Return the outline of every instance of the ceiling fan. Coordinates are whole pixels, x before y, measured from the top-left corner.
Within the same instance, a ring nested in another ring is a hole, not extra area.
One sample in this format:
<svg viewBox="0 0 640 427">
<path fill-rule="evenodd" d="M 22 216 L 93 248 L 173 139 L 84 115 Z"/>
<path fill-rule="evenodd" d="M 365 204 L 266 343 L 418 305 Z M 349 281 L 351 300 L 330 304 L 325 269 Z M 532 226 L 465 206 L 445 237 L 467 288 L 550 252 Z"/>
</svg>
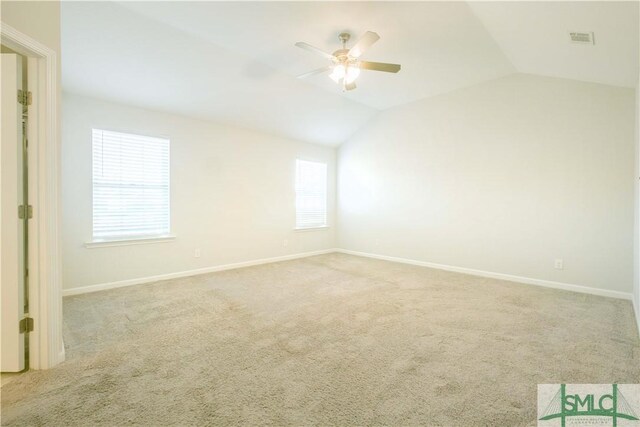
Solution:
<svg viewBox="0 0 640 427">
<path fill-rule="evenodd" d="M 337 50 L 331 54 L 309 44 L 304 42 L 296 42 L 296 46 L 319 54 L 330 60 L 331 64 L 325 67 L 298 76 L 298 78 L 303 78 L 328 71 L 331 71 L 330 78 L 342 86 L 345 91 L 356 89 L 355 79 L 360 75 L 360 69 L 396 73 L 402 68 L 399 64 L 394 64 L 363 61 L 359 60 L 360 56 L 372 45 L 380 38 L 378 34 L 368 30 L 356 43 L 352 48 L 346 49 L 346 43 L 350 40 L 351 34 L 344 32 L 339 35 L 339 39 L 342 43 L 342 49 Z"/>
</svg>

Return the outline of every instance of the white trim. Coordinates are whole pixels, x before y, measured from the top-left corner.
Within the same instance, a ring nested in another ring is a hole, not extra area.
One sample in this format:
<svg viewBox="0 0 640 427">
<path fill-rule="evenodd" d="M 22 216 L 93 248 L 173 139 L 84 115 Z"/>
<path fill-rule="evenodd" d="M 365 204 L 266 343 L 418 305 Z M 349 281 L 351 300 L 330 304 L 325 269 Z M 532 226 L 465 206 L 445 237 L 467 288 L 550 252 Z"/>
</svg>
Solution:
<svg viewBox="0 0 640 427">
<path fill-rule="evenodd" d="M 58 355 L 58 360 L 63 361 L 65 360 L 66 355 L 66 351 L 64 345 L 65 344 L 63 344 L 61 349 Z"/>
<path fill-rule="evenodd" d="M 306 227 L 294 228 L 295 233 L 296 232 L 315 231 L 320 231 L 325 230 L 331 228 L 327 225 L 322 226 Z"/>
<path fill-rule="evenodd" d="M 95 285 L 81 286 L 63 290 L 63 296 L 69 296 L 106 290 L 165 280 L 192 276 L 227 270 L 235 269 L 302 258 L 336 252 L 339 250 L 333 249 L 328 249 L 294 254 L 248 261 L 221 265 L 197 269 L 165 274 L 132 279 Z"/>
<path fill-rule="evenodd" d="M 638 337 L 639 336 L 640 338 L 640 308 L 639 304 L 634 297 L 633 299 L 632 297 L 632 303 L 636 320 Z"/>
<path fill-rule="evenodd" d="M 32 177 L 36 181 L 30 202 L 34 207 L 34 215 L 30 233 L 34 237 L 35 247 L 30 252 L 30 314 L 34 319 L 34 330 L 30 336 L 30 367 L 34 369 L 48 369 L 64 360 L 64 347 L 62 339 L 62 324 L 61 257 L 59 231 L 59 147 L 57 123 L 57 92 L 58 88 L 57 71 L 57 55 L 55 51 L 3 22 L 0 25 L 0 36 L 4 45 L 25 56 L 38 59 L 38 87 L 35 95 L 33 112 L 37 123 L 37 133 L 30 136 L 31 158 L 35 157 L 37 164 Z"/>
<path fill-rule="evenodd" d="M 628 300 L 632 300 L 636 314 L 636 318 L 640 318 L 638 311 L 630 293 L 602 289 L 578 285 L 499 273 L 434 263 L 403 258 L 356 251 L 338 248 L 329 249 L 247 261 L 159 275 L 86 286 L 81 286 L 63 290 L 63 296 L 69 296 L 159 281 L 247 267 L 302 258 L 335 252 L 425 267 L 514 282 L 595 295 Z"/>
<path fill-rule="evenodd" d="M 147 237 L 105 240 L 97 240 L 84 243 L 85 248 L 92 249 L 105 247 L 124 246 L 146 244 L 163 243 L 172 242 L 176 239 L 176 235 L 164 235 L 160 236 L 151 236 Z"/>
<path fill-rule="evenodd" d="M 337 252 L 353 255 L 366 257 L 401 263 L 426 267 L 478 276 L 503 280 L 514 282 L 570 291 L 628 300 L 632 299 L 631 293 L 596 288 L 579 285 L 551 281 L 486 271 L 422 261 L 376 254 L 343 249 L 336 249 Z"/>
</svg>

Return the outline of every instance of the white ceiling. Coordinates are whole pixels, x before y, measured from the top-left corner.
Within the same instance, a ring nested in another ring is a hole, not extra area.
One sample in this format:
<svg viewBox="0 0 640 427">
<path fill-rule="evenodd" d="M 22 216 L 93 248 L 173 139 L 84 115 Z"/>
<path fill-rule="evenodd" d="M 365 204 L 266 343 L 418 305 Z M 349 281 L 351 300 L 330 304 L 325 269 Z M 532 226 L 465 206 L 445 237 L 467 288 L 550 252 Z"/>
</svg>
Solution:
<svg viewBox="0 0 640 427">
<path fill-rule="evenodd" d="M 400 63 L 403 67 L 399 75 L 363 71 L 357 83 L 361 89 L 345 93 L 325 74 L 307 78 L 305 82 L 377 109 L 384 109 L 515 72 L 513 67 L 465 2 L 268 2 L 256 3 L 202 2 L 190 3 L 188 7 L 173 2 L 155 3 L 152 7 L 139 3 L 124 3 L 128 8 L 262 63 L 267 64 L 293 77 L 329 64 L 323 57 L 295 47 L 294 42 L 304 41 L 330 52 L 341 48 L 337 35 L 346 30 L 353 34 L 352 45 L 359 36 L 368 30 L 376 31 L 382 38 L 363 55 L 363 59 L 384 62 Z"/>
<path fill-rule="evenodd" d="M 633 87 L 638 76 L 638 4 L 601 2 L 540 3 L 390 2 L 62 2 L 62 73 L 64 90 L 137 106 L 238 125 L 301 140 L 332 145 L 340 144 L 383 109 L 500 77 L 517 71 Z M 362 59 L 403 64 L 399 74 L 362 71 L 356 91 L 344 92 L 324 74 L 301 80 L 294 76 L 327 65 L 323 58 L 293 46 L 296 41 L 304 41 L 331 52 L 339 47 L 337 34 L 348 29 L 356 38 L 368 29 L 379 33 L 382 39 L 363 55 Z M 568 31 L 596 31 L 596 46 L 580 46 L 568 42 Z"/>
<path fill-rule="evenodd" d="M 504 53 L 519 72 L 573 79 L 633 88 L 638 83 L 639 63 L 639 3 L 635 1 L 620 2 L 606 1 L 582 2 L 475 2 L 470 4 L 471 8 L 483 22 Z M 595 32 L 595 45 L 581 45 L 570 42 L 569 32 Z"/>
</svg>

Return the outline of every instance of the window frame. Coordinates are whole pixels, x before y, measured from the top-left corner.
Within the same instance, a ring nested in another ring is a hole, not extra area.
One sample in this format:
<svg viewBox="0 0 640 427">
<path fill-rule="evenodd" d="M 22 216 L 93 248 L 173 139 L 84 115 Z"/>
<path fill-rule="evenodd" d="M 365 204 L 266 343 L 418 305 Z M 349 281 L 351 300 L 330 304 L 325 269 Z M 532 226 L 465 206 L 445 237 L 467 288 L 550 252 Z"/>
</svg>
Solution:
<svg viewBox="0 0 640 427">
<path fill-rule="evenodd" d="M 298 232 L 315 231 L 322 230 L 330 228 L 329 221 L 329 164 L 328 162 L 315 159 L 311 159 L 298 157 L 295 162 L 294 175 L 294 231 Z M 298 208 L 297 204 L 298 200 L 298 166 L 300 162 L 323 164 L 325 168 L 325 192 L 324 196 L 325 200 L 324 220 L 324 224 L 305 227 L 298 225 Z"/>
<path fill-rule="evenodd" d="M 91 239 L 84 244 L 86 248 L 93 248 L 158 243 L 172 242 L 177 237 L 172 232 L 171 197 L 171 139 L 167 136 L 146 135 L 129 131 L 112 130 L 104 128 L 91 127 L 91 188 Z M 95 131 L 108 132 L 130 136 L 138 138 L 145 138 L 162 139 L 167 141 L 167 183 L 167 216 L 168 228 L 167 232 L 152 234 L 129 235 L 98 237 L 94 236 L 94 220 L 95 216 L 94 207 L 95 200 L 94 185 L 94 161 L 93 136 Z"/>
</svg>

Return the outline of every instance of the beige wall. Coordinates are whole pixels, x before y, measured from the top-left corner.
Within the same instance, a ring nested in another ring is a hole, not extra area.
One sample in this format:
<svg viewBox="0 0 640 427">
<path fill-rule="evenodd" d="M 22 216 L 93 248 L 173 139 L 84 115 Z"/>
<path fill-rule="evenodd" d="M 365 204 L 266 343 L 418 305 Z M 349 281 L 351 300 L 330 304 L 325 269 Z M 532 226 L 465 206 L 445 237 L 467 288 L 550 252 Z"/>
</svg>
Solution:
<svg viewBox="0 0 640 427">
<path fill-rule="evenodd" d="M 0 17 L 2 21 L 49 47 L 60 54 L 60 2 L 56 1 L 5 1 L 3 0 L 0 5 Z"/>
<path fill-rule="evenodd" d="M 259 259 L 334 248 L 335 172 L 335 148 L 289 140 L 252 131 L 119 105 L 64 93 L 63 98 L 63 127 L 62 178 L 64 285 L 65 289 L 185 271 Z M 172 231 L 177 237 L 174 242 L 88 249 L 83 245 L 92 239 L 91 132 L 93 127 L 153 136 L 168 136 L 171 141 L 171 213 Z M 329 230 L 294 231 L 295 219 L 294 175 L 296 158 L 327 162 L 329 167 Z M 201 258 L 194 258 L 195 249 L 201 249 Z"/>
<path fill-rule="evenodd" d="M 377 119 L 338 149 L 339 177 L 339 246 L 346 249 L 486 271 L 631 293 L 633 280 L 634 90 L 567 80 L 523 75 L 515 75 L 383 112 Z M 556 257 L 564 260 L 564 270 L 553 268 Z"/>
</svg>

